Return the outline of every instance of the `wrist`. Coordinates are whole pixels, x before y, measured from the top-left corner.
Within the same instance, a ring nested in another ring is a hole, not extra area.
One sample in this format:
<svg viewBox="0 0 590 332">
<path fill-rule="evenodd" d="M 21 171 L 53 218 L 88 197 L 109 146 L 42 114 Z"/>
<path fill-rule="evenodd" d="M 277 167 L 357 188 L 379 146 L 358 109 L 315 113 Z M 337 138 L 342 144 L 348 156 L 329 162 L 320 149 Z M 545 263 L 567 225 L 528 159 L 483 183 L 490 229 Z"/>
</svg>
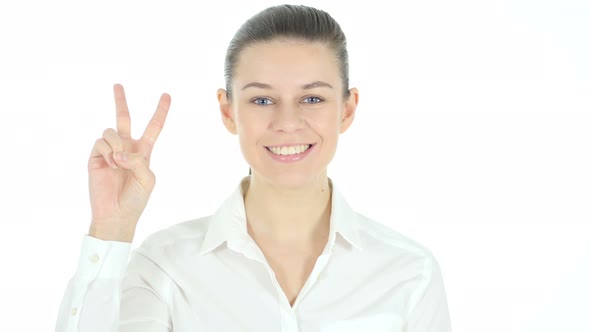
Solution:
<svg viewBox="0 0 590 332">
<path fill-rule="evenodd" d="M 107 241 L 114 241 L 131 243 L 133 240 L 135 231 L 135 227 L 112 227 L 112 225 L 103 225 L 91 222 L 88 233 L 89 236 L 102 240 Z"/>
</svg>

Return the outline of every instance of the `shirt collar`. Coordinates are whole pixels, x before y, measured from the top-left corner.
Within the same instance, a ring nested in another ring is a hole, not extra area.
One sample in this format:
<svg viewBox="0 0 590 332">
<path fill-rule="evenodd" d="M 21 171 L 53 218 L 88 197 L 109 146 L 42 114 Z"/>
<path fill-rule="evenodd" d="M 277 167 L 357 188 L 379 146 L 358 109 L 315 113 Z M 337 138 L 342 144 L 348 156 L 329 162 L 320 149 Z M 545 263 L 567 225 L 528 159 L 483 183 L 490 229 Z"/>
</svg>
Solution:
<svg viewBox="0 0 590 332">
<path fill-rule="evenodd" d="M 240 183 L 230 196 L 225 200 L 215 213 L 211 216 L 208 228 L 201 247 L 200 254 L 203 255 L 211 251 L 219 246 L 224 242 L 242 244 L 246 241 L 248 237 L 244 202 L 244 194 L 249 186 L 250 176 L 245 176 Z M 359 235 L 357 214 L 351 208 L 329 177 L 328 179 L 332 192 L 332 207 L 330 221 L 330 233 L 329 237 L 330 249 L 336 238 L 336 233 L 340 234 L 343 239 L 358 249 L 362 249 L 362 243 Z"/>
</svg>

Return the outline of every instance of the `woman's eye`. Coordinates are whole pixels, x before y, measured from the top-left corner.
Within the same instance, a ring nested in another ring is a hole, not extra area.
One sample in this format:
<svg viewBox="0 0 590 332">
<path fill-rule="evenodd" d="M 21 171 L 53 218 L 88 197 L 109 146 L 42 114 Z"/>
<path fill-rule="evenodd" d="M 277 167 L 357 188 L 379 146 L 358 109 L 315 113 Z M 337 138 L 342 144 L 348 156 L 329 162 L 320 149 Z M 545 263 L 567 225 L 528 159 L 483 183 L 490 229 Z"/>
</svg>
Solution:
<svg viewBox="0 0 590 332">
<path fill-rule="evenodd" d="M 270 99 L 266 98 L 255 98 L 252 102 L 257 105 L 259 105 L 263 106 L 272 104 L 272 101 Z"/>
<path fill-rule="evenodd" d="M 319 97 L 313 96 L 312 97 L 308 97 L 303 100 L 306 102 L 312 104 L 316 104 L 321 102 L 323 100 Z"/>
</svg>

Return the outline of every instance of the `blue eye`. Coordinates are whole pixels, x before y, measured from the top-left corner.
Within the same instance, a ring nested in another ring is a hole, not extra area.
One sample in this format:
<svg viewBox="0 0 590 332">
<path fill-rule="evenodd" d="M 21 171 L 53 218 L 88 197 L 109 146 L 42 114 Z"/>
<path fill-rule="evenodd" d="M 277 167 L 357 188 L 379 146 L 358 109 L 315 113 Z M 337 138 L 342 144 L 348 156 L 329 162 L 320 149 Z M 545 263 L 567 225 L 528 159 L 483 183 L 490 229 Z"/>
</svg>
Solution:
<svg viewBox="0 0 590 332">
<path fill-rule="evenodd" d="M 273 102 L 269 100 L 271 99 L 260 97 L 262 98 L 256 98 L 252 101 L 254 104 L 263 106 L 272 104 Z"/>
<path fill-rule="evenodd" d="M 311 104 L 315 104 L 319 103 L 323 101 L 320 97 L 315 96 L 311 96 L 304 99 L 304 101 L 307 100 L 307 103 Z"/>
</svg>

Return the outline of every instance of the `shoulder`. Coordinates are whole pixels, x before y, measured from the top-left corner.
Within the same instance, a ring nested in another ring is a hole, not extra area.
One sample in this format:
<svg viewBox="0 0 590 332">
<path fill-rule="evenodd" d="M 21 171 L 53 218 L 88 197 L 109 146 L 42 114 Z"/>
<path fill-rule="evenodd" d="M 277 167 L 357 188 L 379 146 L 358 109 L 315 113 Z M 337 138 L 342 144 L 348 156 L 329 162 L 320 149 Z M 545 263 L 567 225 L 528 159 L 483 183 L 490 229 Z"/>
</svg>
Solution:
<svg viewBox="0 0 590 332">
<path fill-rule="evenodd" d="M 211 216 L 206 216 L 200 218 L 184 221 L 158 231 L 147 236 L 143 242 L 139 246 L 136 251 L 145 255 L 156 255 L 177 256 L 183 253 L 194 252 L 198 252 L 208 229 L 210 222 Z"/>
<path fill-rule="evenodd" d="M 376 243 L 389 247 L 401 250 L 410 253 L 422 256 L 432 256 L 431 252 L 427 247 L 413 239 L 391 228 L 383 223 L 370 218 L 362 214 L 356 213 L 360 233 L 364 236 L 367 245 L 375 244 Z"/>
<path fill-rule="evenodd" d="M 359 235 L 363 242 L 362 261 L 359 266 L 369 266 L 372 275 L 379 275 L 389 282 L 393 280 L 395 284 L 402 283 L 406 284 L 409 294 L 409 308 L 413 308 L 426 292 L 444 292 L 440 266 L 432 251 L 424 245 L 384 224 L 357 213 Z"/>
<path fill-rule="evenodd" d="M 438 264 L 433 253 L 428 247 L 404 234 L 403 234 L 380 222 L 370 218 L 362 214 L 356 213 L 359 235 L 363 242 L 363 245 L 368 254 L 389 257 L 397 262 L 403 262 L 416 268 L 416 272 L 426 272 Z"/>
</svg>

